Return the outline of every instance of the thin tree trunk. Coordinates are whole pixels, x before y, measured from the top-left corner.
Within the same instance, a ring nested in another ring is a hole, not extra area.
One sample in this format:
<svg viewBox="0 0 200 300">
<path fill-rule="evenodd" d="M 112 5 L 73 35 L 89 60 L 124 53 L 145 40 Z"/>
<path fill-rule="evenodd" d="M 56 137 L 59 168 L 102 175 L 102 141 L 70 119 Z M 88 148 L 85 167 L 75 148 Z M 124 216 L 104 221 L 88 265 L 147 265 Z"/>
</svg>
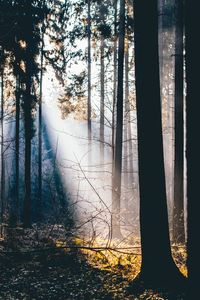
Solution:
<svg viewBox="0 0 200 300">
<path fill-rule="evenodd" d="M 4 76 L 3 67 L 2 65 L 1 76 L 1 223 L 5 222 L 4 221 L 4 208 L 5 202 L 4 204 L 5 198 L 5 179 L 4 160 Z M 2 232 L 1 233 L 2 235 Z"/>
<path fill-rule="evenodd" d="M 25 228 L 30 227 L 31 225 L 31 167 L 31 150 L 32 128 L 32 109 L 33 103 L 32 93 L 32 79 L 33 81 L 32 75 L 34 71 L 32 67 L 33 67 L 34 63 L 34 55 L 32 51 L 32 46 L 34 42 L 32 38 L 34 33 L 33 19 L 32 10 L 32 2 L 27 2 L 27 12 L 25 16 L 26 20 L 27 28 L 26 43 L 27 41 L 25 67 L 26 65 L 26 76 L 25 81 L 26 87 L 24 99 L 24 117 L 25 153 L 24 167 L 25 169 L 25 182 L 24 205 L 24 212 L 23 219 L 24 223 L 23 224 Z"/>
<path fill-rule="evenodd" d="M 199 113 L 200 109 L 199 92 L 199 77 L 198 75 L 200 67 L 200 59 L 199 55 L 200 51 L 199 34 L 199 2 L 186 0 L 186 6 L 185 10 L 186 18 L 186 24 L 185 28 L 186 36 L 186 79 L 187 85 L 186 108 L 186 135 L 187 173 L 187 187 L 188 209 L 188 259 L 187 263 L 189 280 L 190 284 L 188 291 L 188 295 L 187 299 L 199 299 L 199 282 L 200 262 L 199 258 L 200 248 L 200 237 L 199 233 L 200 221 L 199 212 L 200 212 L 199 189 L 199 176 L 198 176 L 200 168 L 200 144 L 198 140 L 199 134 L 199 120 L 200 122 Z"/>
<path fill-rule="evenodd" d="M 24 227 L 30 227 L 31 223 L 31 127 L 32 123 L 31 108 L 31 78 L 27 78 L 26 83 L 26 93 L 24 103 L 24 117 L 25 137 L 25 159 L 24 163 L 25 167 L 25 187 L 24 206 Z M 29 76 L 30 72 L 27 72 L 27 76 Z"/>
<path fill-rule="evenodd" d="M 15 186 L 15 214 L 16 222 L 20 221 L 19 220 L 19 140 L 20 122 L 20 85 L 19 74 L 16 78 L 16 107 L 15 126 L 15 170 L 16 176 L 15 181 L 16 179 Z"/>
<path fill-rule="evenodd" d="M 44 48 L 44 28 L 42 28 L 42 38 L 41 57 L 41 61 L 40 80 L 40 92 L 39 107 L 38 126 L 38 194 L 37 213 L 37 217 L 40 222 L 42 218 L 42 125 L 43 127 L 42 120 L 42 108 L 43 88 L 43 64 L 44 56 L 43 52 Z"/>
<path fill-rule="evenodd" d="M 174 196 L 173 219 L 173 240 L 178 243 L 182 243 L 185 241 L 184 226 L 184 187 L 183 183 L 184 173 L 183 167 L 184 163 L 184 141 L 183 106 L 183 1 L 181 0 L 179 1 L 175 1 L 175 150 L 174 173 Z"/>
<path fill-rule="evenodd" d="M 161 94 L 162 97 L 163 76 L 163 14 L 164 0 L 159 0 L 158 3 L 158 9 L 159 19 L 158 24 L 159 32 L 159 58 L 160 72 L 160 76 Z"/>
<path fill-rule="evenodd" d="M 113 96 L 112 115 L 112 199 L 114 199 L 114 164 L 115 144 L 115 122 L 116 106 L 116 102 L 117 82 L 117 6 L 118 0 L 114 0 L 114 4 L 113 2 L 114 8 L 114 36 L 113 55 Z M 111 239 L 113 236 L 113 229 L 114 225 L 113 214 L 112 212 L 111 219 Z M 113 212 L 113 208 L 112 206 L 112 210 Z"/>
<path fill-rule="evenodd" d="M 129 117 L 128 119 L 129 113 L 129 104 L 128 106 L 129 100 L 129 44 L 128 35 L 125 40 L 126 41 L 125 46 L 125 102 L 124 109 L 125 107 L 124 122 L 124 138 L 125 142 L 123 143 L 124 145 L 124 183 L 126 196 L 125 199 L 125 206 L 128 211 L 129 206 L 129 202 L 128 204 L 129 198 L 129 192 L 128 194 L 129 187 L 129 183 L 128 179 L 129 175 L 129 170 L 128 166 L 129 158 L 128 148 L 129 142 L 128 128 L 129 124 Z"/>
<path fill-rule="evenodd" d="M 131 110 L 129 98 L 127 102 L 126 101 L 127 109 L 126 117 L 127 123 L 127 138 L 126 136 L 128 152 L 127 150 L 128 159 L 127 164 L 128 162 L 128 172 L 127 177 L 129 190 L 128 197 L 129 198 L 128 209 L 132 212 L 134 216 L 134 221 L 137 217 L 136 202 L 138 195 L 137 191 L 138 187 L 136 180 L 136 177 L 134 173 L 135 172 L 134 167 L 134 162 L 136 159 L 135 155 L 136 151 L 135 150 L 135 146 L 133 147 L 132 125 L 131 116 Z M 125 66 L 126 64 L 126 56 L 125 58 Z M 130 69 L 130 68 L 126 71 L 126 72 Z M 126 74 L 125 77 L 127 76 Z M 134 207 L 134 212 L 133 210 Z M 125 69 L 126 70 L 126 66 Z"/>
<path fill-rule="evenodd" d="M 130 185 L 131 189 L 135 189 L 136 187 L 134 186 L 135 182 L 134 172 L 133 163 L 133 162 L 136 158 L 134 156 L 135 152 L 134 150 L 132 136 L 131 119 L 130 102 L 128 102 L 128 131 L 127 135 L 128 137 L 128 141 L 129 159 L 129 170 L 128 177 L 129 187 Z"/>
<path fill-rule="evenodd" d="M 101 67 L 100 76 L 100 84 L 101 88 L 100 95 L 100 133 L 100 150 L 101 162 L 104 163 L 104 113 L 105 91 L 105 71 L 104 58 L 105 52 L 104 54 L 105 48 L 105 44 L 103 35 L 101 35 L 101 41 L 100 48 L 101 46 L 100 53 L 100 63 Z"/>
<path fill-rule="evenodd" d="M 159 72 L 158 39 L 157 1 L 153 0 L 145 1 L 135 0 L 135 50 L 136 84 L 137 109 L 138 131 L 139 178 L 140 184 L 140 217 L 142 260 L 141 271 L 138 279 L 144 281 L 147 286 L 162 287 L 170 286 L 177 287 L 181 281 L 182 277 L 172 258 L 170 244 L 166 194 L 164 166 L 163 145 L 162 131 L 161 110 Z"/>
<path fill-rule="evenodd" d="M 90 0 L 88 0 L 88 101 L 87 105 L 88 113 L 88 137 L 90 143 L 91 137 L 91 11 L 91 5 Z"/>
<path fill-rule="evenodd" d="M 113 96 L 112 115 L 112 156 L 113 168 L 112 168 L 114 171 L 114 160 L 115 136 L 115 120 L 116 102 L 116 96 L 117 78 L 117 0 L 114 0 L 114 4 L 113 2 L 114 8 L 114 35 L 113 56 Z"/>
<path fill-rule="evenodd" d="M 124 69 L 123 71 L 124 65 L 124 51 L 125 29 L 125 0 L 120 0 L 120 9 L 119 32 L 119 36 L 118 59 L 118 74 L 117 97 L 117 103 L 116 126 L 115 147 L 114 162 L 113 191 L 112 210 L 113 214 L 112 219 L 112 234 L 113 238 L 121 238 L 122 236 L 120 228 L 120 209 L 121 187 L 122 163 L 122 154 L 123 132 L 123 85 Z"/>
<path fill-rule="evenodd" d="M 135 228 L 139 228 L 136 226 L 139 226 L 135 222 L 138 218 L 138 191 L 138 182 L 137 177 L 138 179 L 138 174 L 136 174 L 136 169 L 133 167 L 137 164 L 135 162 L 137 159 L 136 152 L 137 154 L 136 148 L 137 146 L 134 141 L 133 143 L 132 128 L 131 115 L 130 102 L 128 102 L 128 111 L 129 109 L 128 118 L 128 150 L 129 162 L 128 167 L 129 171 L 128 175 L 129 189 L 129 200 L 130 198 L 129 209 L 133 215 L 134 224 Z"/>
</svg>

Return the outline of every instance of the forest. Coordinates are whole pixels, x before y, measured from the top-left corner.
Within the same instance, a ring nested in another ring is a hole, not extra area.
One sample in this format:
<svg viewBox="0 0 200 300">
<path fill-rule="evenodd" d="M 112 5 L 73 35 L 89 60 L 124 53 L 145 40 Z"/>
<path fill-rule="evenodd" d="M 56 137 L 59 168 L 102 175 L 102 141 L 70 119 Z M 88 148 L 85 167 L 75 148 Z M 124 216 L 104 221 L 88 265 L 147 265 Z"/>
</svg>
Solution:
<svg viewBox="0 0 200 300">
<path fill-rule="evenodd" d="M 110 299 L 195 300 L 199 299 L 200 209 L 199 191 L 200 145 L 197 138 L 200 106 L 199 89 L 200 50 L 197 0 L 5 0 L 0 0 L 0 270 L 0 300 L 37 300 Z"/>
</svg>

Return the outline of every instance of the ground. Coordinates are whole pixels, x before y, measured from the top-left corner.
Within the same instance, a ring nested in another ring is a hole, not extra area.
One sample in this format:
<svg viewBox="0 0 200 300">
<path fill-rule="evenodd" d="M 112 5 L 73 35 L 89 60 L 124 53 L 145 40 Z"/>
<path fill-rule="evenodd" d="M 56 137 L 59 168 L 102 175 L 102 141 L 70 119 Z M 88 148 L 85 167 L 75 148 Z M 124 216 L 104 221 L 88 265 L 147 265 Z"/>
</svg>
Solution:
<svg viewBox="0 0 200 300">
<path fill-rule="evenodd" d="M 179 300 L 184 299 L 184 295 L 178 295 L 145 290 L 132 293 L 127 293 L 127 288 L 135 276 L 140 264 L 140 257 L 109 251 L 82 250 L 78 248 L 79 242 L 73 242 L 71 249 L 61 247 L 61 242 L 53 243 L 47 240 L 43 241 L 43 248 L 40 243 L 37 249 L 34 243 L 34 250 L 30 248 L 30 241 L 26 238 L 22 245 L 27 245 L 25 251 L 19 253 L 19 241 L 16 245 L 16 239 L 12 240 L 9 239 L 0 241 L 0 299 L 5 300 L 32 300 L 36 299 L 53 300 L 83 299 L 87 300 L 94 299 L 136 299 Z"/>
</svg>

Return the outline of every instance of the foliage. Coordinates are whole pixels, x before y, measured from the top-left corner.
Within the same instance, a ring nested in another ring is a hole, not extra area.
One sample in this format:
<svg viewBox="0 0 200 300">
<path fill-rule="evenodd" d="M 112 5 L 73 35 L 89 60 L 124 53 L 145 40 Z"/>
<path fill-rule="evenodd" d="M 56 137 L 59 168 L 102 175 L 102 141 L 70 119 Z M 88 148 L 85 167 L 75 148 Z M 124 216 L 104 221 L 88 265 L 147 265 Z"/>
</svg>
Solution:
<svg viewBox="0 0 200 300">
<path fill-rule="evenodd" d="M 4 55 L 8 57 L 10 62 L 7 66 L 8 70 L 13 71 L 13 77 L 19 77 L 22 86 L 19 92 L 20 94 L 22 111 L 26 114 L 25 109 L 28 100 L 30 103 L 32 113 L 31 132 L 33 138 L 35 130 L 34 127 L 34 119 L 38 98 L 37 85 L 39 80 L 38 75 L 40 69 L 38 63 L 38 58 L 40 50 L 40 45 L 42 37 L 41 34 L 41 24 L 43 21 L 48 10 L 46 6 L 44 6 L 44 1 L 30 1 L 24 0 L 22 1 L 1 1 L 0 7 L 4 13 L 1 17 L 1 22 L 5 25 L 0 28 L 4 29 L 6 33 L 0 32 L 2 38 L 1 42 L 1 46 L 4 51 Z M 31 88 L 31 94 L 27 100 L 26 85 L 28 80 L 30 80 Z M 14 79 L 12 76 L 12 85 L 15 86 Z M 6 28 L 10 28 L 10 23 L 13 24 L 12 28 L 8 30 Z M 5 82 L 5 88 L 8 83 L 9 82 Z M 15 94 L 13 91 L 12 95 L 14 98 Z M 9 99 L 6 95 L 5 99 Z M 6 69 L 6 64 L 3 68 Z M 12 109 L 14 112 L 15 108 Z"/>
<path fill-rule="evenodd" d="M 86 79 L 86 75 L 84 71 L 79 75 L 73 74 L 71 78 L 71 84 L 70 84 L 66 87 L 65 94 L 61 97 L 59 99 L 59 106 L 61 110 L 63 119 L 67 117 L 70 113 L 75 113 L 75 119 L 81 119 L 86 120 L 87 118 L 87 100 L 85 96 L 84 97 L 85 92 L 85 88 L 84 84 Z"/>
</svg>

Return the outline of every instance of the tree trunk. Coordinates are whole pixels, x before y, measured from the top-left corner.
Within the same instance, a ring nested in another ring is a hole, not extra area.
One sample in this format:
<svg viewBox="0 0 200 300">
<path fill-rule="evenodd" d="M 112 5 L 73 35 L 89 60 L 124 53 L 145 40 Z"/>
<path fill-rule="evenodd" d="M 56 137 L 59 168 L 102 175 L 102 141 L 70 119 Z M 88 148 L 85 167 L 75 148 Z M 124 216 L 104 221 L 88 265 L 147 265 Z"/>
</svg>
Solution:
<svg viewBox="0 0 200 300">
<path fill-rule="evenodd" d="M 5 222 L 4 221 L 4 213 L 5 189 L 5 179 L 4 160 L 4 77 L 3 66 L 2 64 L 1 77 L 1 223 Z M 3 62 L 2 63 L 3 65 Z M 1 233 L 2 235 L 2 232 Z"/>
<path fill-rule="evenodd" d="M 148 286 L 160 287 L 171 286 L 176 287 L 181 281 L 182 277 L 172 258 L 170 245 L 166 193 L 164 168 L 163 145 L 162 133 L 161 110 L 160 88 L 159 75 L 158 36 L 158 27 L 157 0 L 145 1 L 135 0 L 135 45 L 136 89 L 137 109 L 138 131 L 139 180 L 140 182 L 140 220 L 141 236 L 142 258 L 141 272 L 138 278 Z"/>
<path fill-rule="evenodd" d="M 128 176 L 129 188 L 130 186 L 132 193 L 134 190 L 134 195 L 137 189 L 136 182 L 135 183 L 136 177 L 135 179 L 134 171 L 135 171 L 133 166 L 134 162 L 132 161 L 136 160 L 135 153 L 135 147 L 133 147 L 133 143 L 132 128 L 131 117 L 130 102 L 128 102 L 128 138 L 129 161 L 129 171 Z M 135 198 L 134 196 L 133 198 Z"/>
<path fill-rule="evenodd" d="M 27 71 L 26 89 L 26 93 L 24 103 L 24 117 L 25 137 L 25 158 L 24 162 L 25 170 L 25 187 L 24 206 L 24 227 L 30 227 L 31 225 L 31 127 L 32 123 L 31 108 L 31 78 L 29 78 L 29 72 Z"/>
<path fill-rule="evenodd" d="M 16 222 L 20 221 L 19 220 L 19 140 L 20 122 L 20 83 L 19 74 L 16 78 L 16 107 L 15 126 L 15 174 L 16 178 L 14 179 L 16 180 L 15 185 L 15 214 Z"/>
<path fill-rule="evenodd" d="M 182 0 L 178 1 L 175 1 L 175 150 L 174 173 L 174 196 L 173 219 L 173 238 L 174 242 L 180 243 L 184 243 L 185 239 L 184 228 L 184 189 L 183 184 L 184 172 L 183 168 L 184 160 L 184 142 L 183 105 L 183 1 Z"/>
<path fill-rule="evenodd" d="M 113 211 L 112 222 L 112 238 L 122 238 L 120 227 L 120 206 L 121 190 L 122 156 L 123 130 L 123 85 L 124 69 L 123 71 L 124 65 L 124 50 L 125 28 L 125 0 L 120 0 L 120 10 L 119 31 L 119 35 L 118 58 L 118 74 L 117 97 L 117 102 L 116 125 L 115 147 L 114 162 L 113 186 L 113 188 L 112 213 Z"/>
<path fill-rule="evenodd" d="M 159 0 L 158 3 L 158 12 L 159 16 L 158 23 L 159 41 L 159 58 L 160 74 L 160 78 L 161 92 L 162 94 L 163 78 L 163 14 L 164 0 Z"/>
<path fill-rule="evenodd" d="M 115 124 L 116 106 L 116 102 L 117 82 L 117 4 L 118 0 L 114 0 L 114 4 L 113 2 L 114 8 L 114 33 L 113 58 L 113 96 L 112 115 L 112 199 L 114 199 L 114 163 L 115 143 Z M 114 225 L 113 214 L 111 216 L 111 238 L 113 235 L 113 229 Z M 113 202 L 112 205 L 113 206 Z M 112 208 L 113 211 L 113 207 Z"/>
<path fill-rule="evenodd" d="M 200 144 L 198 140 L 199 132 L 199 113 L 200 109 L 199 94 L 199 79 L 198 75 L 200 67 L 200 62 L 199 55 L 200 51 L 199 34 L 199 16 L 198 1 L 190 1 L 186 0 L 186 7 L 185 11 L 186 15 L 186 24 L 185 28 L 186 34 L 186 79 L 187 85 L 186 108 L 186 135 L 187 173 L 187 187 L 188 209 L 188 263 L 187 261 L 190 286 L 188 293 L 189 294 L 187 299 L 199 299 L 199 275 L 200 265 L 199 256 L 200 250 L 199 227 L 200 221 L 199 214 L 200 210 L 199 191 L 199 177 L 198 177 L 200 166 Z"/>
<path fill-rule="evenodd" d="M 34 71 L 33 66 L 34 68 L 34 54 L 32 48 L 34 46 L 34 42 L 33 38 L 34 32 L 33 18 L 32 9 L 32 1 L 27 3 L 27 12 L 25 16 L 26 26 L 27 24 L 27 29 L 25 37 L 27 45 L 26 47 L 25 66 L 26 66 L 25 73 L 26 77 L 25 78 L 25 83 L 26 91 L 25 89 L 24 110 L 24 117 L 25 153 L 24 167 L 25 169 L 25 183 L 24 204 L 24 212 L 23 219 L 24 223 L 23 224 L 25 228 L 30 227 L 31 225 L 31 150 L 32 128 L 32 108 L 33 104 L 32 85 Z"/>
<path fill-rule="evenodd" d="M 42 107 L 43 89 L 43 85 L 42 87 L 43 81 L 43 64 L 44 56 L 43 52 L 44 48 L 44 28 L 42 28 L 42 38 L 41 57 L 41 61 L 40 80 L 40 92 L 39 107 L 38 126 L 38 196 L 37 211 L 37 215 L 38 221 L 41 221 L 42 217 L 42 125 L 43 127 L 42 120 Z"/>
<path fill-rule="evenodd" d="M 103 35 L 101 35 L 100 54 L 100 63 L 101 67 L 100 76 L 100 84 L 101 88 L 100 95 L 100 150 L 101 162 L 104 163 L 104 113 L 105 87 L 105 73 L 104 56 L 105 44 Z"/>
<path fill-rule="evenodd" d="M 112 169 L 114 173 L 114 157 L 115 139 L 115 120 L 116 102 L 116 95 L 117 77 L 117 2 L 119 1 L 115 0 L 114 0 L 113 6 L 114 4 L 114 38 L 113 53 L 114 51 L 113 60 L 113 96 L 112 115 L 112 166 L 113 164 Z"/>
<path fill-rule="evenodd" d="M 128 149 L 129 143 L 129 136 L 128 132 L 129 120 L 128 116 L 129 116 L 129 68 L 129 45 L 128 34 L 125 40 L 126 41 L 125 46 L 125 98 L 124 113 L 125 111 L 124 118 L 124 140 L 125 140 L 123 144 L 124 146 L 124 176 L 125 196 L 126 194 L 125 201 L 125 207 L 128 213 L 129 203 L 129 192 L 128 194 L 129 188 L 129 179 L 128 181 L 129 173 L 129 167 L 128 169 L 129 157 Z"/>
<path fill-rule="evenodd" d="M 88 101 L 87 105 L 88 115 L 88 137 L 90 143 L 91 137 L 91 15 L 90 17 L 91 5 L 90 0 L 88 0 Z"/>
</svg>

